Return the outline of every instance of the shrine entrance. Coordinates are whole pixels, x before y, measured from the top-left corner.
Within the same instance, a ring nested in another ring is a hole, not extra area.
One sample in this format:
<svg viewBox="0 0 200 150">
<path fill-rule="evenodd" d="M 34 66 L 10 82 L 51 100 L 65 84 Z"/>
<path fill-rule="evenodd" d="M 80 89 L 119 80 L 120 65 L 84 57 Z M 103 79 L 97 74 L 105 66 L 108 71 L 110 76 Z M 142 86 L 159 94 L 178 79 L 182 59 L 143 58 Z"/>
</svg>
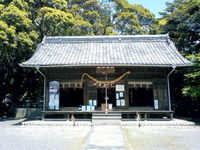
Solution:
<svg viewBox="0 0 200 150">
<path fill-rule="evenodd" d="M 109 88 L 107 89 L 108 95 L 107 93 L 108 98 L 108 102 L 110 105 L 111 103 L 114 108 L 116 105 L 116 99 L 115 92 L 115 88 Z M 98 88 L 97 91 L 97 106 L 100 107 L 102 103 L 105 103 L 105 88 Z"/>
<path fill-rule="evenodd" d="M 129 88 L 129 106 L 138 107 L 142 106 L 141 107 L 149 106 L 153 107 L 153 88 Z"/>
<path fill-rule="evenodd" d="M 81 88 L 61 88 L 60 93 L 60 107 L 80 107 L 78 106 L 83 105 L 83 89 Z"/>
</svg>

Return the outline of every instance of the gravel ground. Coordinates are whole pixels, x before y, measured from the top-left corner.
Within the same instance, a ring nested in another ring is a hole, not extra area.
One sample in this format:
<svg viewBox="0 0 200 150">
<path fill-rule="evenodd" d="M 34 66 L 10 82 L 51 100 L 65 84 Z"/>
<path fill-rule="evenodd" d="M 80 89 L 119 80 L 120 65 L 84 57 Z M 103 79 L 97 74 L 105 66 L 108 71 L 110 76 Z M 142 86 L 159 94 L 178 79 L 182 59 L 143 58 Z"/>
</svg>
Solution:
<svg viewBox="0 0 200 150">
<path fill-rule="evenodd" d="M 200 150 L 200 141 L 199 143 L 200 137 L 200 127 L 177 127 L 173 128 L 159 127 L 131 127 L 125 127 L 124 126 L 123 131 L 126 136 L 128 141 L 134 150 Z"/>
<path fill-rule="evenodd" d="M 0 121 L 0 132 L 1 130 L 0 139 L 0 150 L 77 150 L 81 149 L 91 128 L 91 127 L 87 126 L 77 127 L 30 127 L 25 127 L 18 125 L 12 125 L 22 121 L 23 120 L 8 120 L 6 121 Z"/>
<path fill-rule="evenodd" d="M 192 127 L 146 127 L 126 126 L 122 127 L 118 126 L 94 126 L 92 129 L 91 126 L 53 126 L 49 127 L 45 126 L 22 126 L 18 124 L 24 120 L 0 120 L 0 150 L 82 150 L 80 149 L 89 150 L 200 150 L 200 126 Z"/>
</svg>

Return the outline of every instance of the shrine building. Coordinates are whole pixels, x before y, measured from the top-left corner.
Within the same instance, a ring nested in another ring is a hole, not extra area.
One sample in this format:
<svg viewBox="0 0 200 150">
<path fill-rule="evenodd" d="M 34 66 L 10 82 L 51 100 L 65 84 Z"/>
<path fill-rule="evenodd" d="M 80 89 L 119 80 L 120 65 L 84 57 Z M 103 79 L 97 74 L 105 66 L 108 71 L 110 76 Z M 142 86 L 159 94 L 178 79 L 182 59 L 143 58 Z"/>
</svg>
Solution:
<svg viewBox="0 0 200 150">
<path fill-rule="evenodd" d="M 91 115 L 100 112 L 119 112 L 125 117 L 133 115 L 140 112 L 144 117 L 160 115 L 172 118 L 173 112 L 171 108 L 170 89 L 169 79 L 175 68 L 183 67 L 192 65 L 192 63 L 185 59 L 178 51 L 167 35 L 117 35 L 115 36 L 54 36 L 44 37 L 42 42 L 38 46 L 32 57 L 27 61 L 20 64 L 19 66 L 35 68 L 44 78 L 44 102 L 43 115 L 45 116 L 57 114 L 62 115 L 78 114 Z"/>
</svg>

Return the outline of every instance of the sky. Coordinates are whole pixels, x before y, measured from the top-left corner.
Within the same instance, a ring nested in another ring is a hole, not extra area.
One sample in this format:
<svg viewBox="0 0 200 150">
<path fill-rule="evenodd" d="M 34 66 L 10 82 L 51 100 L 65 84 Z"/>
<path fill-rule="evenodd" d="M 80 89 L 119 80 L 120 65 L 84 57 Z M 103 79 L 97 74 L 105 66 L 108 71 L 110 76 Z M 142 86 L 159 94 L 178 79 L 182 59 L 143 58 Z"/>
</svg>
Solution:
<svg viewBox="0 0 200 150">
<path fill-rule="evenodd" d="M 128 3 L 135 4 L 139 4 L 143 6 L 143 7 L 148 9 L 154 14 L 156 18 L 158 18 L 161 16 L 157 13 L 160 12 L 166 8 L 166 7 L 165 3 L 167 2 L 171 2 L 174 0 L 127 0 L 130 2 Z"/>
</svg>

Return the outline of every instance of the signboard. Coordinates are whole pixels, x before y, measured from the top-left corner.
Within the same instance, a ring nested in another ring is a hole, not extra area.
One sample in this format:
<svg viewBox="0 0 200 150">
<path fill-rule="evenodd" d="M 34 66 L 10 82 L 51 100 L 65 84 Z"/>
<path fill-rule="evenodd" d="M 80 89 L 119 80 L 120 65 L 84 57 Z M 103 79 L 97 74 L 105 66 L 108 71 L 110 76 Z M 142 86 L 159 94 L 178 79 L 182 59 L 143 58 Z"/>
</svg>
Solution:
<svg viewBox="0 0 200 150">
<path fill-rule="evenodd" d="M 59 89 L 60 91 L 59 86 L 59 82 L 55 81 L 51 81 L 50 83 L 49 81 L 49 106 L 48 104 L 49 108 L 49 109 L 54 110 L 59 110 Z"/>
<path fill-rule="evenodd" d="M 124 93 L 125 89 L 125 86 L 123 85 L 116 85 L 116 106 L 125 106 L 125 91 Z"/>
<path fill-rule="evenodd" d="M 116 85 L 116 91 L 124 91 L 124 85 Z"/>
<path fill-rule="evenodd" d="M 89 105 L 93 106 L 97 106 L 97 100 L 89 100 Z"/>
<path fill-rule="evenodd" d="M 154 109 L 158 109 L 159 108 L 158 105 L 158 100 L 154 100 Z"/>
<path fill-rule="evenodd" d="M 112 110 L 113 107 L 112 104 L 108 104 L 108 110 Z"/>
</svg>

